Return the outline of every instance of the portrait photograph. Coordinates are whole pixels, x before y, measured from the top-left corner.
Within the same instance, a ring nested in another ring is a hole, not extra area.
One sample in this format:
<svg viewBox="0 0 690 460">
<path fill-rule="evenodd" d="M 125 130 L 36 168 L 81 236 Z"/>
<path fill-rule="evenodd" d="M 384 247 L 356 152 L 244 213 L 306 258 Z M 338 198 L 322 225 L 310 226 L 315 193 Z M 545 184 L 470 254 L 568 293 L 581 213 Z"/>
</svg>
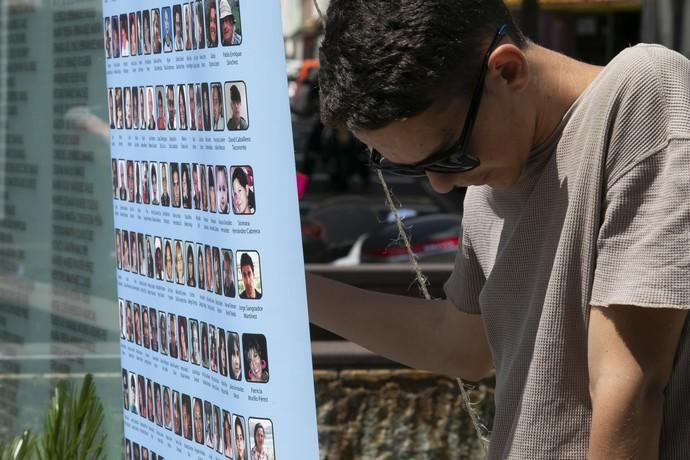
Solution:
<svg viewBox="0 0 690 460">
<path fill-rule="evenodd" d="M 185 256 L 187 271 L 187 286 L 192 287 L 196 287 L 196 272 L 195 263 L 194 242 L 186 242 L 186 256 Z"/>
<path fill-rule="evenodd" d="M 162 29 L 161 14 L 159 8 L 155 8 L 151 10 L 151 20 L 152 24 L 151 33 L 152 49 L 154 54 L 160 54 L 162 51 Z"/>
<path fill-rule="evenodd" d="M 240 45 L 242 41 L 239 5 L 239 1 L 233 0 L 219 0 L 219 6 L 218 13 L 220 25 L 221 44 L 224 46 L 233 46 Z"/>
<path fill-rule="evenodd" d="M 239 130 L 244 130 L 248 129 L 249 123 L 246 90 L 245 82 L 241 81 L 232 81 L 224 83 L 225 102 L 227 118 L 227 129 L 232 131 Z"/>
<path fill-rule="evenodd" d="M 213 261 L 214 283 L 214 290 L 215 294 L 222 295 L 222 289 L 221 285 L 222 283 L 221 268 L 220 255 L 220 251 L 218 247 L 213 247 L 212 251 L 213 255 Z"/>
<path fill-rule="evenodd" d="M 118 87 L 115 90 L 115 123 L 117 129 L 122 129 L 124 125 L 123 114 L 123 103 L 122 88 Z"/>
<path fill-rule="evenodd" d="M 169 339 L 168 348 L 169 356 L 172 358 L 178 358 L 179 354 L 178 351 L 177 330 L 177 326 L 176 315 L 172 313 L 168 313 L 168 319 L 169 323 L 168 327 Z"/>
<path fill-rule="evenodd" d="M 183 436 L 182 407 L 180 395 L 177 390 L 172 390 L 172 416 L 173 430 L 176 435 Z M 190 408 L 187 409 L 187 418 L 191 417 L 190 416 Z M 189 439 L 191 439 L 191 425 L 189 428 Z M 187 432 L 185 429 L 185 438 Z"/>
<path fill-rule="evenodd" d="M 120 25 L 120 57 L 129 57 L 129 38 L 128 15 L 126 14 L 121 14 L 119 19 Z"/>
<path fill-rule="evenodd" d="M 165 277 L 166 281 L 170 282 L 174 282 L 173 259 L 173 242 L 169 239 L 165 239 L 164 246 L 164 257 Z"/>
<path fill-rule="evenodd" d="M 209 324 L 209 342 L 210 364 L 210 371 L 217 373 L 218 371 L 218 331 L 215 325 Z"/>
<path fill-rule="evenodd" d="M 204 130 L 204 111 L 202 107 L 202 100 L 201 85 L 197 83 L 194 90 L 195 96 L 195 101 L 196 109 L 195 107 L 196 125 L 196 130 L 200 131 Z"/>
<path fill-rule="evenodd" d="M 202 367 L 209 369 L 209 338 L 208 327 L 207 323 L 202 321 L 201 323 L 201 351 Z"/>
<path fill-rule="evenodd" d="M 205 431 L 206 435 L 205 439 L 205 443 L 207 447 L 213 449 L 215 442 L 215 435 L 213 423 L 213 411 L 212 406 L 210 402 L 206 400 L 204 403 L 204 409 Z"/>
<path fill-rule="evenodd" d="M 223 434 L 221 428 L 221 411 L 219 406 L 215 405 L 213 407 L 213 426 L 214 438 L 215 450 L 222 455 L 223 451 Z"/>
<path fill-rule="evenodd" d="M 205 289 L 205 271 L 204 256 L 204 252 L 203 245 L 197 243 L 197 285 L 199 289 Z"/>
<path fill-rule="evenodd" d="M 216 178 L 215 182 L 217 202 L 217 212 L 223 214 L 229 213 L 229 194 L 228 185 L 227 170 L 225 166 L 216 166 L 215 171 Z"/>
<path fill-rule="evenodd" d="M 247 382 L 258 383 L 267 383 L 269 379 L 269 363 L 265 336 L 258 334 L 242 334 L 242 347 L 244 351 L 244 355 L 245 377 Z"/>
<path fill-rule="evenodd" d="M 142 345 L 149 350 L 150 346 L 150 328 L 149 311 L 146 306 L 142 305 L 141 307 L 142 337 Z"/>
<path fill-rule="evenodd" d="M 199 322 L 195 319 L 189 319 L 190 329 L 191 351 L 190 363 L 197 365 L 200 365 L 201 361 L 200 333 L 199 328 Z"/>
<path fill-rule="evenodd" d="M 228 376 L 228 360 L 225 330 L 219 327 L 217 328 L 218 334 L 218 369 L 219 373 L 223 376 Z"/>
<path fill-rule="evenodd" d="M 175 240 L 175 273 L 176 283 L 180 285 L 185 284 L 185 262 L 186 258 L 183 244 L 181 240 Z"/>
<path fill-rule="evenodd" d="M 238 290 L 240 299 L 252 299 L 257 300 L 262 298 L 263 292 L 262 281 L 261 279 L 259 254 L 255 251 L 237 251 L 236 255 L 236 259 L 238 274 Z"/>
<path fill-rule="evenodd" d="M 240 345 L 240 335 L 236 332 L 229 331 L 227 340 L 229 359 L 229 375 L 233 380 L 240 381 L 242 380 L 242 355 Z"/>
<path fill-rule="evenodd" d="M 134 303 L 133 309 L 134 311 L 134 325 L 135 343 L 138 345 L 142 345 L 142 333 L 141 314 L 140 307 L 138 303 Z"/>
<path fill-rule="evenodd" d="M 163 51 L 167 53 L 173 51 L 173 43 L 172 20 L 172 13 L 170 7 L 164 7 L 161 9 L 162 15 L 162 33 Z"/>
<path fill-rule="evenodd" d="M 235 273 L 233 261 L 233 254 L 231 250 L 227 249 L 223 249 L 221 252 L 222 262 L 223 292 L 224 296 L 229 297 L 235 297 L 236 290 L 235 289 L 234 273 Z"/>
<path fill-rule="evenodd" d="M 159 334 L 160 352 L 164 355 L 168 355 L 168 349 L 167 316 L 165 311 L 159 311 L 159 324 L 158 326 Z"/>
<path fill-rule="evenodd" d="M 270 419 L 252 418 L 248 419 L 250 454 L 249 459 L 256 459 L 275 460 L 275 453 L 273 433 L 273 425 Z"/>
<path fill-rule="evenodd" d="M 160 182 L 160 201 L 162 206 L 169 206 L 170 204 L 169 172 L 168 163 L 162 161 L 159 166 Z"/>
<path fill-rule="evenodd" d="M 210 245 L 204 245 L 205 267 L 205 277 L 206 289 L 208 292 L 212 292 L 215 284 L 214 281 L 213 266 L 212 253 L 212 249 Z"/>
<path fill-rule="evenodd" d="M 196 162 L 191 165 L 192 173 L 192 184 L 191 188 L 192 194 L 192 201 L 194 209 L 201 210 L 202 199 L 201 188 L 201 177 L 199 176 L 203 176 L 203 166 L 200 167 Z M 117 181 L 117 177 L 116 166 L 115 167 L 114 178 L 114 182 Z M 115 195 L 115 191 L 117 187 L 115 183 L 114 184 L 113 189 Z M 199 173 L 200 169 L 202 171 L 201 175 Z"/>
<path fill-rule="evenodd" d="M 126 410 L 129 410 L 129 379 L 128 381 L 129 374 L 126 369 L 122 369 L 122 375 L 121 379 L 122 383 L 123 408 Z"/>
<path fill-rule="evenodd" d="M 188 130 L 188 115 L 186 93 L 186 84 L 181 84 L 177 86 L 177 93 L 178 121 L 178 125 L 180 130 Z"/>
<path fill-rule="evenodd" d="M 184 49 L 183 23 L 182 18 L 182 9 L 180 4 L 173 5 L 172 15 L 173 13 L 173 29 L 174 51 L 183 51 Z"/>
<path fill-rule="evenodd" d="M 193 422 L 194 439 L 196 443 L 200 444 L 204 444 L 204 430 L 203 405 L 203 401 L 199 398 L 194 397 L 193 400 L 192 416 Z"/>
<path fill-rule="evenodd" d="M 171 395 L 170 388 L 166 386 L 163 386 L 162 396 L 163 412 L 163 420 L 164 426 L 167 430 L 172 431 L 172 425 L 173 427 L 172 419 L 173 421 L 171 402 Z M 178 415 L 179 418 L 179 412 Z"/>
<path fill-rule="evenodd" d="M 204 49 L 206 41 L 205 30 L 205 18 L 204 11 L 203 0 L 198 0 L 193 3 L 195 10 L 195 28 L 194 28 L 196 40 L 196 44 L 198 49 Z"/>
<path fill-rule="evenodd" d="M 112 45 L 111 34 L 110 17 L 104 17 L 104 43 L 105 55 L 106 59 L 110 59 L 112 56 Z"/>
<path fill-rule="evenodd" d="M 255 184 L 252 166 L 244 165 L 246 166 L 232 166 L 230 170 L 231 192 L 233 213 L 239 215 L 253 215 L 256 211 Z"/>
<path fill-rule="evenodd" d="M 201 199 L 201 207 L 203 211 L 208 211 L 208 191 L 206 175 L 206 168 L 204 164 L 199 164 L 198 171 L 200 179 Z"/>
<path fill-rule="evenodd" d="M 175 162 L 170 163 L 171 173 L 171 180 L 172 206 L 176 208 L 181 208 L 181 188 L 180 171 L 179 164 Z"/>
<path fill-rule="evenodd" d="M 197 48 L 193 44 L 194 40 L 194 36 L 192 32 L 193 22 L 192 10 L 189 3 L 183 3 L 183 12 L 184 34 L 184 49 L 187 51 Z"/>
<path fill-rule="evenodd" d="M 166 85 L 166 99 L 167 119 L 166 130 L 177 130 L 177 117 L 176 113 L 177 105 L 176 107 L 175 85 Z"/>
<path fill-rule="evenodd" d="M 208 83 L 202 83 L 201 86 L 202 99 L 203 121 L 205 131 L 211 131 L 212 127 L 211 119 L 210 106 L 210 102 L 209 87 Z"/>
<path fill-rule="evenodd" d="M 165 91 L 163 86 L 156 86 L 156 126 L 158 130 L 165 130 L 167 122 L 166 115 L 166 100 L 164 94 Z"/>
<path fill-rule="evenodd" d="M 129 26 L 130 48 L 130 56 L 138 56 L 138 31 L 136 18 L 136 14 L 137 13 L 133 12 L 129 14 Z"/>
<path fill-rule="evenodd" d="M 121 233 L 119 229 L 115 229 L 115 238 L 116 260 L 116 265 L 117 269 L 122 269 L 122 250 Z"/>
<path fill-rule="evenodd" d="M 110 21 L 111 29 L 111 34 L 110 32 L 111 39 L 111 43 L 112 57 L 116 58 L 120 57 L 120 52 L 119 39 L 120 35 L 119 28 L 119 20 L 118 16 L 112 16 Z"/>
<path fill-rule="evenodd" d="M 188 329 L 187 318 L 180 315 L 178 318 L 178 333 L 179 353 L 179 357 L 181 360 L 186 362 L 189 361 L 189 346 Z"/>
<path fill-rule="evenodd" d="M 150 333 L 150 347 L 152 351 L 157 352 L 159 348 L 158 346 L 159 342 L 158 329 L 158 321 L 157 310 L 150 306 L 149 311 Z"/>
<path fill-rule="evenodd" d="M 192 440 L 192 411 L 191 400 L 190 396 L 186 394 L 182 394 L 181 402 L 182 414 L 182 424 L 183 434 L 186 439 Z M 201 423 L 201 415 L 199 418 Z"/>
<path fill-rule="evenodd" d="M 232 445 L 233 441 L 233 437 L 232 420 L 231 413 L 226 410 L 222 410 L 222 417 L 223 449 L 223 453 L 225 458 L 232 459 L 233 454 Z"/>
<path fill-rule="evenodd" d="M 155 273 L 155 277 L 158 281 L 163 279 L 163 255 L 162 240 L 158 235 L 154 239 L 154 251 Z"/>
<path fill-rule="evenodd" d="M 237 415 L 233 415 L 233 427 L 234 447 L 235 459 L 240 459 L 249 460 L 247 453 L 246 429 L 245 428 L 244 417 Z"/>
<path fill-rule="evenodd" d="M 131 87 L 124 87 L 124 99 L 125 121 L 125 129 L 132 129 L 132 102 Z"/>
<path fill-rule="evenodd" d="M 149 10 L 143 10 L 142 15 L 142 30 L 143 52 L 146 56 L 152 53 L 152 52 L 151 25 L 151 15 Z"/>
<path fill-rule="evenodd" d="M 211 95 L 212 117 L 212 125 L 214 131 L 221 131 L 225 129 L 225 122 L 223 102 L 223 97 L 221 85 L 220 83 L 211 83 Z"/>
<path fill-rule="evenodd" d="M 206 37 L 207 47 L 213 48 L 218 46 L 218 6 L 216 0 L 206 0 L 206 25 L 207 35 Z"/>
<path fill-rule="evenodd" d="M 183 208 L 187 209 L 191 209 L 192 205 L 191 192 L 191 178 L 190 167 L 189 163 L 181 163 L 181 181 L 182 203 Z"/>
</svg>

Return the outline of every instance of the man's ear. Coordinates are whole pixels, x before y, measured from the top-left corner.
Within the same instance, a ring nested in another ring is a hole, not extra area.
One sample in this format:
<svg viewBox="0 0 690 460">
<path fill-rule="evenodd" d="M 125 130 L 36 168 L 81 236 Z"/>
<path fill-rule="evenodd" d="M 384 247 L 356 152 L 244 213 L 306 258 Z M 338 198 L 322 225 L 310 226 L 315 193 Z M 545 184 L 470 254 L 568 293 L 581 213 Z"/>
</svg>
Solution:
<svg viewBox="0 0 690 460">
<path fill-rule="evenodd" d="M 515 91 L 523 90 L 528 84 L 529 80 L 529 70 L 523 50 L 512 44 L 504 44 L 495 49 L 490 56 L 487 64 L 489 74 L 487 79 L 499 78 L 501 82 Z"/>
</svg>

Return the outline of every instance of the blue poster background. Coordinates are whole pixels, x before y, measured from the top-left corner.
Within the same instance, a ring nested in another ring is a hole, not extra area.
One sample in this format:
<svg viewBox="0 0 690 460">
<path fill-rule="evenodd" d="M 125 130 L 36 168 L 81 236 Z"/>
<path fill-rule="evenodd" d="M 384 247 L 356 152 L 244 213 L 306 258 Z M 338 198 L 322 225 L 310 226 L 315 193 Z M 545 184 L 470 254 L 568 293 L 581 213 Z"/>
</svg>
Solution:
<svg viewBox="0 0 690 460">
<path fill-rule="evenodd" d="M 211 48 L 209 2 L 168 3 L 107 0 L 103 2 L 107 83 L 110 112 L 114 210 L 118 260 L 118 313 L 120 320 L 125 449 L 134 458 L 238 458 L 263 449 L 267 459 L 319 458 L 302 253 L 279 2 L 236 1 L 215 7 L 218 46 Z M 143 44 L 146 14 L 154 32 L 154 9 L 165 19 L 170 6 L 171 24 L 161 24 L 163 33 L 171 28 L 172 42 L 156 55 L 152 39 L 148 55 Z M 136 92 L 144 95 L 143 118 L 126 107 Z M 236 34 L 223 46 L 223 21 L 231 12 Z M 239 92 L 241 120 L 234 131 L 227 125 Z M 223 122 L 214 122 L 214 90 L 222 99 Z M 198 90 L 208 102 L 207 116 L 197 117 Z M 174 41 L 176 11 L 180 11 L 182 42 Z M 203 48 L 195 19 L 203 6 Z M 167 86 L 172 85 L 174 116 L 170 117 Z M 208 130 L 192 129 L 192 106 L 195 117 Z M 159 120 L 158 87 L 162 87 L 163 119 Z M 149 125 L 149 94 L 153 94 L 153 126 Z M 185 98 L 184 119 L 180 118 L 180 93 Z M 245 180 L 233 180 L 232 174 L 239 168 Z M 198 414 L 201 418 L 202 440 L 198 440 Z M 129 47 L 124 53 L 120 41 L 125 36 Z M 239 356 L 240 375 L 232 379 Z M 165 169 L 168 200 L 162 187 Z M 126 18 L 126 34 L 122 34 L 122 18 Z M 232 293 L 226 284 L 231 277 L 234 285 Z M 237 339 L 239 350 L 232 349 L 233 338 Z M 190 104 L 190 88 L 196 97 Z M 113 35 L 118 32 L 117 49 Z"/>
</svg>

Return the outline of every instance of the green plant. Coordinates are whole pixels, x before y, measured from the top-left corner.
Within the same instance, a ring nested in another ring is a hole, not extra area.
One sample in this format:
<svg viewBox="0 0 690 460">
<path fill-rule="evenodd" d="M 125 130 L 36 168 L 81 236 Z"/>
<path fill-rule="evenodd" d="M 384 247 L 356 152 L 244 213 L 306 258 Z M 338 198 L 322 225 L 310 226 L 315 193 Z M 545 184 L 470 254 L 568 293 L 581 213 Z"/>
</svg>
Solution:
<svg viewBox="0 0 690 460">
<path fill-rule="evenodd" d="M 0 460 L 27 460 L 31 458 L 31 454 L 34 452 L 35 446 L 35 439 L 31 432 L 27 430 L 22 435 L 15 438 L 8 445 L 0 441 Z"/>
<path fill-rule="evenodd" d="M 92 374 L 86 374 L 80 389 L 73 388 L 64 381 L 60 382 L 55 388 L 41 434 L 35 437 L 28 430 L 8 444 L 0 444 L 0 460 L 99 460 L 105 458 L 104 452 L 106 435 L 101 429 L 104 417 L 103 407 L 98 397 Z"/>
</svg>

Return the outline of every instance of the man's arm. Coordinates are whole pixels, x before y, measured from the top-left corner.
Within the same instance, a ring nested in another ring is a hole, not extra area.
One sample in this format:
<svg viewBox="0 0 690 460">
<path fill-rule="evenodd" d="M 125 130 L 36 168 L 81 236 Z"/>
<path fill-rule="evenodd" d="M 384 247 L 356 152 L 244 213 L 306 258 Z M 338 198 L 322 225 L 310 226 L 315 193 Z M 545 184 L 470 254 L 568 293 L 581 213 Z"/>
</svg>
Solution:
<svg viewBox="0 0 690 460">
<path fill-rule="evenodd" d="M 427 301 L 423 299 L 371 292 L 307 273 L 307 285 L 310 319 L 313 323 L 342 336 L 382 356 L 412 367 L 470 380 L 478 380 L 486 376 L 493 366 L 481 316 L 462 313 L 448 301 L 442 300 Z"/>
<path fill-rule="evenodd" d="M 687 314 L 684 310 L 622 306 L 612 306 L 607 308 L 591 307 L 588 337 L 588 359 L 590 390 L 593 414 L 588 458 L 592 460 L 605 459 L 637 459 L 652 460 L 658 458 L 664 396 L 664 391 L 671 374 L 675 352 Z"/>
</svg>

